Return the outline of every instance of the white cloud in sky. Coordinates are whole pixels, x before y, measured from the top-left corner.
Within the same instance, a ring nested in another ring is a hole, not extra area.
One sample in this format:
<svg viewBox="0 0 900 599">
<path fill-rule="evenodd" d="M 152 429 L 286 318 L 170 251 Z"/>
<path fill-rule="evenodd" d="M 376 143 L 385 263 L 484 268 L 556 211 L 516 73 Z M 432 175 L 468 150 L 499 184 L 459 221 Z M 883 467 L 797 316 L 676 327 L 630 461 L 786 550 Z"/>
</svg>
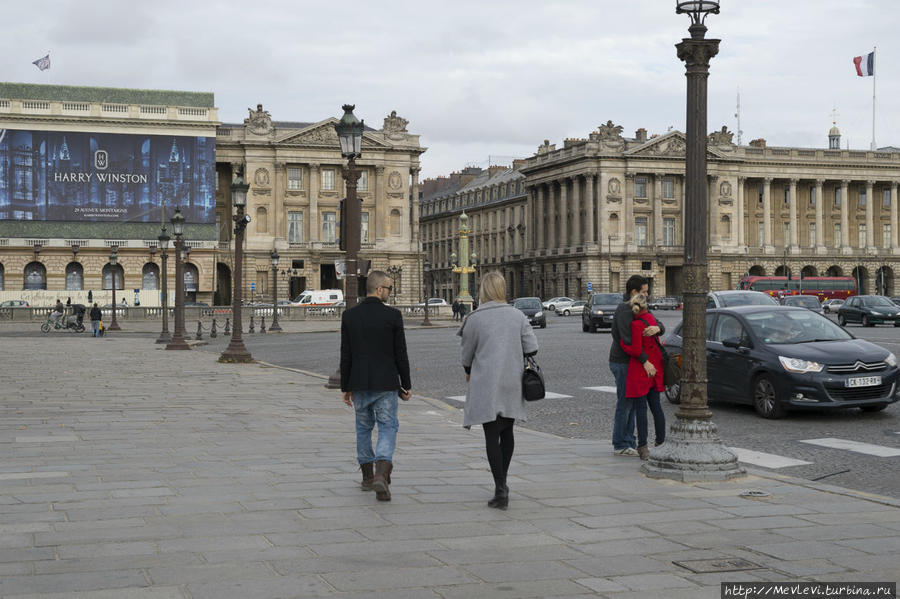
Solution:
<svg viewBox="0 0 900 599">
<path fill-rule="evenodd" d="M 37 0 L 29 3 L 4 3 L 7 30 L 0 42 L 6 81 L 58 84 L 213 91 L 222 121 L 241 122 L 248 107 L 263 103 L 277 121 L 313 121 L 339 115 L 341 103 L 356 103 L 356 114 L 377 128 L 391 109 L 410 121 L 409 128 L 430 149 L 422 156 L 423 176 L 444 174 L 470 164 L 509 163 L 509 156 L 529 156 L 545 138 L 557 144 L 567 137 L 583 137 L 610 118 L 630 135 L 641 126 L 653 134 L 684 127 L 685 82 L 683 65 L 676 57 L 674 44 L 687 34 L 688 17 L 674 14 L 674 1 L 662 0 L 473 1 L 439 2 L 396 0 L 374 2 L 158 0 L 150 4 L 102 0 L 87 2 Z M 719 55 L 712 60 L 709 82 L 709 129 L 735 128 L 736 89 L 741 89 L 743 142 L 762 136 L 771 145 L 825 146 L 833 106 L 845 139 L 855 148 L 868 148 L 871 137 L 872 78 L 856 78 L 851 59 L 878 46 L 877 144 L 900 146 L 900 125 L 896 99 L 900 93 L 900 4 L 894 0 L 722 0 L 722 13 L 708 17 L 709 37 L 722 39 Z M 42 74 L 30 63 L 50 49 L 52 69 Z"/>
</svg>

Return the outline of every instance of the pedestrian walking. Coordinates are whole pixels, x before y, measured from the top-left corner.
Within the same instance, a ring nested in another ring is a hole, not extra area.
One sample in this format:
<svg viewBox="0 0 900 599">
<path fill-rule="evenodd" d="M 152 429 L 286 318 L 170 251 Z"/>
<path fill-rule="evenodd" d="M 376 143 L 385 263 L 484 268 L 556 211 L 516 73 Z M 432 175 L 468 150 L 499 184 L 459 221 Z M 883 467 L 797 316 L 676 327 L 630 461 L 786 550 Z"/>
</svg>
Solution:
<svg viewBox="0 0 900 599">
<path fill-rule="evenodd" d="M 88 295 L 88 302 L 89 304 L 93 303 L 93 297 L 92 290 L 89 290 Z"/>
<path fill-rule="evenodd" d="M 94 303 L 89 314 L 92 326 L 92 336 L 95 337 L 99 336 L 100 332 L 100 322 L 102 319 L 102 313 L 99 308 L 97 303 Z"/>
<path fill-rule="evenodd" d="M 463 426 L 468 429 L 473 425 L 482 424 L 485 438 L 487 458 L 495 484 L 495 496 L 487 503 L 492 508 L 507 509 L 509 498 L 507 476 L 514 450 L 514 424 L 527 419 L 522 389 L 524 357 L 536 354 L 538 350 L 537 340 L 527 319 L 521 311 L 506 303 L 506 281 L 500 273 L 490 272 L 482 278 L 479 294 L 480 307 L 468 316 L 458 333 L 461 337 L 461 361 L 466 373 L 468 386 L 464 411 Z"/>
<path fill-rule="evenodd" d="M 458 300 L 455 299 L 452 304 L 451 306 L 452 310 L 453 318 L 454 321 L 458 319 L 459 313 L 460 304 Z"/>
<path fill-rule="evenodd" d="M 644 331 L 652 327 L 659 328 L 656 320 L 648 310 L 647 295 L 635 294 L 630 301 L 634 318 L 631 323 L 631 344 L 620 343 L 622 348 L 630 357 L 627 374 L 626 387 L 626 397 L 632 403 L 637 429 L 637 451 L 641 460 L 647 460 L 649 456 L 648 439 L 648 421 L 647 416 L 648 404 L 656 404 L 651 410 L 654 416 L 655 440 L 658 447 L 665 439 L 665 420 L 660 403 L 660 392 L 664 391 L 662 353 L 656 335 L 644 335 Z M 646 370 L 639 358 L 643 353 L 654 368 L 653 374 Z"/>
<path fill-rule="evenodd" d="M 341 387 L 344 403 L 354 408 L 356 425 L 357 459 L 362 471 L 362 490 L 375 490 L 378 501 L 388 501 L 392 498 L 389 489 L 398 429 L 398 396 L 406 402 L 411 396 L 411 379 L 402 316 L 399 310 L 385 305 L 392 289 L 391 279 L 384 271 L 372 271 L 367 278 L 367 297 L 356 306 L 347 309 L 342 313 L 341 334 Z M 378 436 L 374 452 L 372 448 L 372 432 L 377 422 Z"/>
</svg>

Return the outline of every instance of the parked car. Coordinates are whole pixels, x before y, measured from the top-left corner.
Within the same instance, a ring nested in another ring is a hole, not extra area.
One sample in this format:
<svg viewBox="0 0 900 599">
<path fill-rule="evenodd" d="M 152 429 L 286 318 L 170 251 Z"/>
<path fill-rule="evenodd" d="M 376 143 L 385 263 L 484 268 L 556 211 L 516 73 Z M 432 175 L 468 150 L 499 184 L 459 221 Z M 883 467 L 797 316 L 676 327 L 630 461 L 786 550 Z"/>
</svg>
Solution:
<svg viewBox="0 0 900 599">
<path fill-rule="evenodd" d="M 844 303 L 845 299 L 833 298 L 822 302 L 822 308 L 825 313 L 837 312 L 840 306 Z"/>
<path fill-rule="evenodd" d="M 851 322 L 857 322 L 866 327 L 878 324 L 892 324 L 896 327 L 900 327 L 900 306 L 895 305 L 888 297 L 876 295 L 859 295 L 848 298 L 838 310 L 838 322 L 842 327 Z"/>
<path fill-rule="evenodd" d="M 780 418 L 790 409 L 830 409 L 858 408 L 867 412 L 881 411 L 899 399 L 895 392 L 900 375 L 895 354 L 875 344 L 857 338 L 822 315 L 798 307 L 745 305 L 732 308 L 712 309 L 707 312 L 707 372 L 709 397 L 728 402 L 750 404 L 763 418 Z M 671 357 L 679 360 L 683 345 L 680 324 L 664 341 Z M 680 393 L 666 394 L 673 403 L 680 403 Z"/>
<path fill-rule="evenodd" d="M 890 298 L 892 302 L 899 306 L 900 306 L 900 296 L 893 296 Z"/>
<path fill-rule="evenodd" d="M 205 302 L 191 301 L 185 301 L 184 304 L 185 307 L 199 307 L 208 308 L 209 304 Z"/>
<path fill-rule="evenodd" d="M 545 329 L 547 325 L 546 316 L 539 297 L 525 297 L 514 299 L 513 306 L 521 311 L 528 317 L 529 321 L 532 326 L 538 326 Z"/>
<path fill-rule="evenodd" d="M 582 328 L 583 332 L 595 332 L 599 328 L 606 328 L 611 329 L 615 311 L 619 304 L 623 301 L 622 295 L 614 293 L 594 293 L 585 305 L 582 311 Z"/>
<path fill-rule="evenodd" d="M 24 300 L 7 300 L 0 303 L 0 308 L 29 308 L 30 306 L 28 302 Z"/>
<path fill-rule="evenodd" d="M 564 316 L 568 316 L 573 313 L 580 313 L 587 302 L 584 300 L 577 300 L 570 302 L 562 302 L 558 304 L 555 311 L 557 315 Z"/>
<path fill-rule="evenodd" d="M 663 298 L 652 299 L 649 305 L 650 310 L 677 310 L 680 306 L 680 302 L 674 297 L 661 297 Z"/>
<path fill-rule="evenodd" d="M 443 298 L 429 298 L 428 301 L 429 308 L 433 307 L 442 306 L 449 306 L 450 304 Z M 424 307 L 425 302 L 421 302 L 416 305 Z"/>
<path fill-rule="evenodd" d="M 766 293 L 756 291 L 742 290 L 722 290 L 724 291 L 709 292 L 707 302 L 707 309 L 748 305 L 760 305 L 775 306 L 779 305 L 777 301 Z"/>
<path fill-rule="evenodd" d="M 809 295 L 794 295 L 783 297 L 781 304 L 787 306 L 793 306 L 805 308 L 817 313 L 823 314 L 823 309 L 817 297 Z"/>
<path fill-rule="evenodd" d="M 575 301 L 570 297 L 560 296 L 551 298 L 546 301 L 542 302 L 542 307 L 547 310 L 554 311 L 557 305 L 561 302 L 570 302 Z"/>
</svg>

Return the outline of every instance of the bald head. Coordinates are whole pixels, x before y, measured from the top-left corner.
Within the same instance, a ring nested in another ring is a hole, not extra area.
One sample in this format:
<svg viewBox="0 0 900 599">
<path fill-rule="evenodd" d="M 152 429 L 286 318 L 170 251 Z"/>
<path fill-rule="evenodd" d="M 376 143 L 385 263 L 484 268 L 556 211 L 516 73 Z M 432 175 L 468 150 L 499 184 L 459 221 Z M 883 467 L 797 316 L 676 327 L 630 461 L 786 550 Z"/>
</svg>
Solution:
<svg viewBox="0 0 900 599">
<path fill-rule="evenodd" d="M 366 284 L 367 296 L 375 296 L 378 289 L 380 287 L 386 288 L 391 286 L 392 279 L 384 271 L 374 270 L 368 274 Z"/>
</svg>

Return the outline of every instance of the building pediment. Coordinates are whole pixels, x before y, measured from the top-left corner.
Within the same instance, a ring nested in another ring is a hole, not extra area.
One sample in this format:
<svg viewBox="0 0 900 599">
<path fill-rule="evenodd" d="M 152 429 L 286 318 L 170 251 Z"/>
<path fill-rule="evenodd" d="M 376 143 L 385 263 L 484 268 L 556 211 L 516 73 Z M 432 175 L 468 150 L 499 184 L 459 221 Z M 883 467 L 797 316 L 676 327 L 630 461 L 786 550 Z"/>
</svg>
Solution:
<svg viewBox="0 0 900 599">
<path fill-rule="evenodd" d="M 301 146 L 324 147 L 332 148 L 340 146 L 337 134 L 333 124 L 339 121 L 335 118 L 330 118 L 298 131 L 293 131 L 276 140 L 276 144 L 283 145 Z M 390 147 L 368 132 L 363 132 L 362 147 L 370 149 L 380 149 Z"/>
<path fill-rule="evenodd" d="M 664 158 L 679 158 L 684 159 L 686 154 L 686 138 L 685 134 L 679 131 L 672 131 L 658 137 L 651 139 L 644 143 L 628 150 L 623 153 L 624 156 L 631 157 Z M 726 156 L 719 151 L 707 146 L 707 158 L 725 158 Z"/>
</svg>

